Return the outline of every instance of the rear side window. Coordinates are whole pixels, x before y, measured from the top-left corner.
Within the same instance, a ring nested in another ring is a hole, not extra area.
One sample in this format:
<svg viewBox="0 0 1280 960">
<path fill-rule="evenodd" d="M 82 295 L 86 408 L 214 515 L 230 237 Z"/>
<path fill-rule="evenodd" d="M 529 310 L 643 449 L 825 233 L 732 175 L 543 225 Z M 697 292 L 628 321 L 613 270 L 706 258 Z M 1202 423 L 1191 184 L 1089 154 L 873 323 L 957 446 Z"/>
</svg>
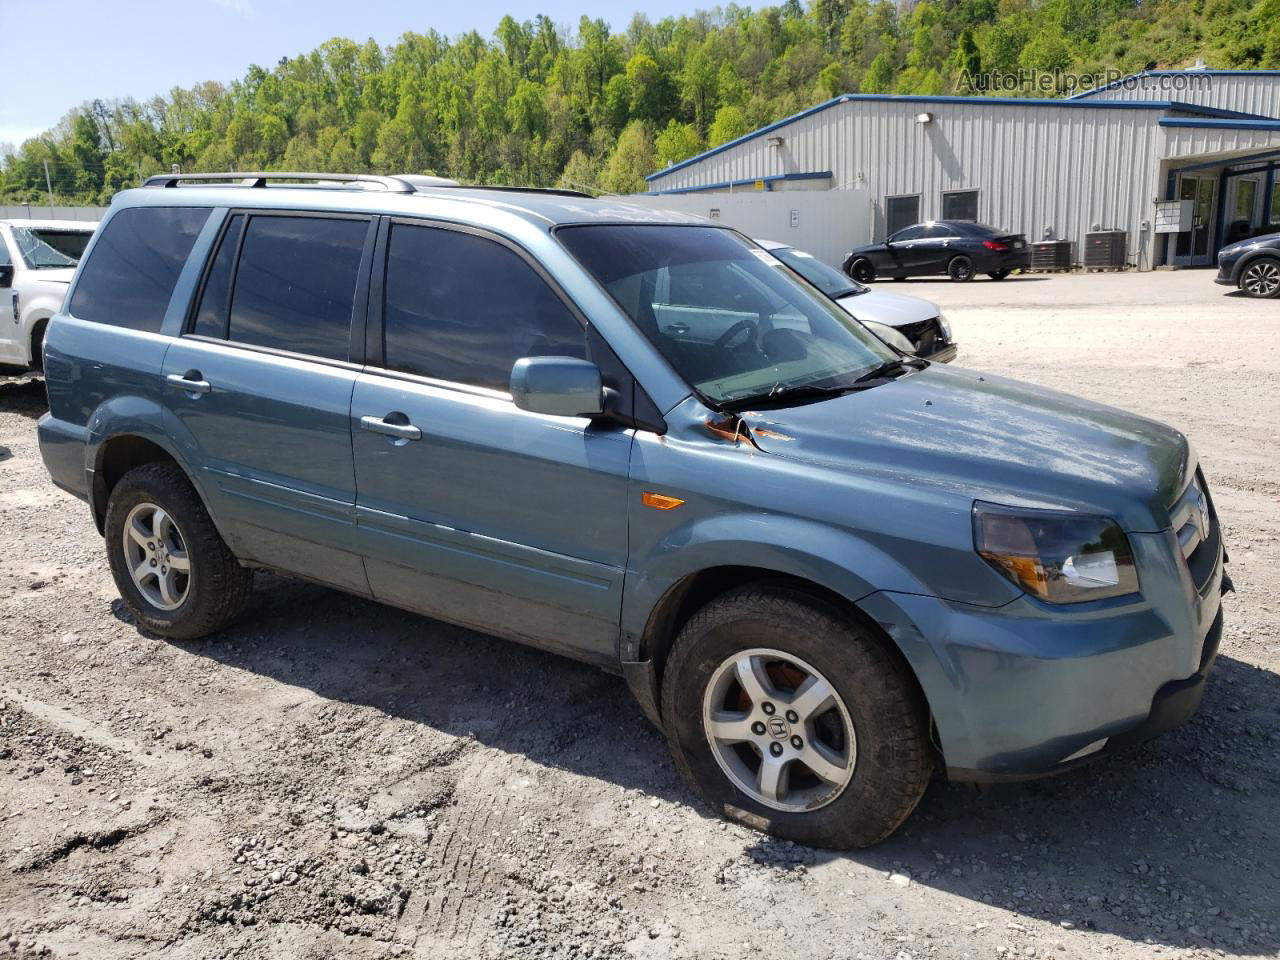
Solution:
<svg viewBox="0 0 1280 960">
<path fill-rule="evenodd" d="M 251 216 L 246 224 L 231 300 L 228 336 L 229 340 L 333 359 L 347 359 L 356 284 L 369 226 L 369 220 L 281 216 Z"/>
<path fill-rule="evenodd" d="M 202 336 L 225 338 L 227 334 L 227 323 L 233 270 L 245 219 L 245 215 L 237 214 L 229 222 L 205 280 L 192 332 Z"/>
<path fill-rule="evenodd" d="M 386 367 L 437 379 L 508 391 L 514 361 L 527 356 L 566 356 L 586 359 L 585 329 L 538 273 L 516 253 L 494 241 L 452 230 L 395 224 L 391 232 L 385 292 L 384 326 Z"/>
<path fill-rule="evenodd" d="M 84 263 L 69 310 L 72 315 L 82 319 L 143 331 L 158 332 L 178 277 L 199 232 L 209 218 L 210 209 L 196 207 L 137 207 L 120 211 L 107 222 L 88 260 Z"/>
</svg>

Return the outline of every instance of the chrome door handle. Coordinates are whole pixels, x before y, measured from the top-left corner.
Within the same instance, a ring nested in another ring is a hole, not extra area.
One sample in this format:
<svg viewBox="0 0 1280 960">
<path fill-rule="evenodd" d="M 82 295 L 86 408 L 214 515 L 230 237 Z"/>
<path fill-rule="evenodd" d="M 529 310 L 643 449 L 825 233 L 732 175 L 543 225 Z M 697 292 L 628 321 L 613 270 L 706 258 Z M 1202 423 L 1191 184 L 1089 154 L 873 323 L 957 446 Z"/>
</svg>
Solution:
<svg viewBox="0 0 1280 960">
<path fill-rule="evenodd" d="M 188 393 L 199 394 L 208 394 L 211 390 L 211 385 L 208 381 L 201 379 L 199 373 L 194 371 L 189 371 L 188 374 L 169 374 L 166 378 L 167 384 Z"/>
<path fill-rule="evenodd" d="M 382 418 L 367 415 L 360 418 L 360 425 L 362 429 L 372 432 L 405 440 L 420 440 L 422 436 L 421 429 L 409 423 L 402 424 L 389 422 Z"/>
</svg>

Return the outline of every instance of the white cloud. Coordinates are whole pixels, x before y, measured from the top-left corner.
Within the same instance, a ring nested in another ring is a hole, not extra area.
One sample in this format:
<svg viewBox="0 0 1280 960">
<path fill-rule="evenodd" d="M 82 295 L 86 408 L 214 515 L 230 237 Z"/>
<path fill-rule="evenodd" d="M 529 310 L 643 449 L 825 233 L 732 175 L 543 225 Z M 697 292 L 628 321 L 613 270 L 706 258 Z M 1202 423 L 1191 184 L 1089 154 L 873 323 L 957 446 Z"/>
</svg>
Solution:
<svg viewBox="0 0 1280 960">
<path fill-rule="evenodd" d="M 32 127 L 20 124 L 9 124 L 0 122 L 0 144 L 11 144 L 15 147 L 20 146 L 23 142 L 44 132 L 49 127 Z"/>
</svg>

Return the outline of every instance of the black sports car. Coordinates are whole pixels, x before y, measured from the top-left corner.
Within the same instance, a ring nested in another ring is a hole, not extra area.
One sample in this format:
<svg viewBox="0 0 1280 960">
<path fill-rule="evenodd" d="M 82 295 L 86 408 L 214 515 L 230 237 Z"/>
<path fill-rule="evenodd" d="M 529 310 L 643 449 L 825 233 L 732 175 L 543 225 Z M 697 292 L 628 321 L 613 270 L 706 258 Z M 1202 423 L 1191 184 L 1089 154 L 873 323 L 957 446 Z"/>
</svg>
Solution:
<svg viewBox="0 0 1280 960">
<path fill-rule="evenodd" d="M 1280 233 L 1272 233 L 1236 242 L 1223 248 L 1218 254 L 1219 273 L 1215 279 L 1216 283 L 1239 287 L 1247 296 L 1255 298 L 1274 298 L 1280 295 Z"/>
<path fill-rule="evenodd" d="M 844 273 L 863 284 L 882 277 L 900 278 L 945 273 L 954 281 L 970 281 L 977 273 L 984 273 L 996 280 L 1004 279 L 1015 269 L 1029 267 L 1031 251 L 1024 235 L 1011 233 L 983 224 L 967 221 L 938 220 L 917 224 L 899 230 L 883 242 L 859 247 L 850 253 L 843 263 Z"/>
</svg>

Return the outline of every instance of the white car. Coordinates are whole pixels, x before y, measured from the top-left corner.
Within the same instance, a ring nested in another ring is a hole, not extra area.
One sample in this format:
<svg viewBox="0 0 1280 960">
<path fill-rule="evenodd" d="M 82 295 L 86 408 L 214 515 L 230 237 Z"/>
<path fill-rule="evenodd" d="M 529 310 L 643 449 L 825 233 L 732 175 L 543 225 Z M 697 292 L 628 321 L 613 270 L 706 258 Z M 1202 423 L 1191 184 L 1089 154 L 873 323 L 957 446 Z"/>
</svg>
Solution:
<svg viewBox="0 0 1280 960">
<path fill-rule="evenodd" d="M 98 224 L 92 221 L 0 219 L 0 364 L 39 369 L 42 365 L 42 345 L 47 322 L 60 308 L 80 257 Z"/>
<path fill-rule="evenodd" d="M 775 241 L 755 240 L 759 245 L 788 267 L 833 299 L 848 312 L 873 330 L 882 339 L 901 350 L 936 362 L 950 362 L 959 350 L 953 340 L 949 323 L 937 305 L 921 298 L 874 290 L 855 281 L 808 253 Z"/>
</svg>

